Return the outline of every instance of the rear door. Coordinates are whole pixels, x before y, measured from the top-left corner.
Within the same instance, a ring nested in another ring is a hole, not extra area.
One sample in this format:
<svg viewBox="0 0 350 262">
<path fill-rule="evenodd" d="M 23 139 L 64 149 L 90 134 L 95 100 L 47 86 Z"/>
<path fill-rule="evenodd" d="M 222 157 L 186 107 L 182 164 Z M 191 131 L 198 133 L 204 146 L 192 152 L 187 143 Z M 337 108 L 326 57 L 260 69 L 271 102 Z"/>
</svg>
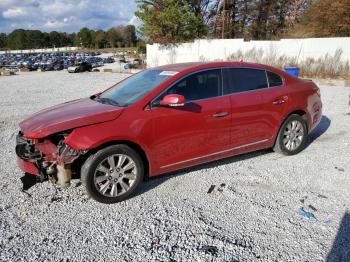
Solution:
<svg viewBox="0 0 350 262">
<path fill-rule="evenodd" d="M 208 155 L 227 148 L 230 142 L 230 127 L 231 121 L 230 106 L 231 106 L 229 97 L 222 97 L 222 82 L 221 69 L 212 69 L 195 73 L 186 77 L 178 82 L 167 90 L 152 103 L 153 124 L 155 141 L 152 150 L 154 153 L 158 164 L 161 169 L 189 164 L 194 161 L 204 158 Z M 185 106 L 173 108 L 169 107 L 158 107 L 159 101 L 167 94 L 176 94 L 183 95 L 186 100 Z"/>
<path fill-rule="evenodd" d="M 264 110 L 269 117 L 267 119 L 267 123 L 269 127 L 269 130 L 273 130 L 271 135 L 276 135 L 279 130 L 279 128 L 284 119 L 283 118 L 286 114 L 287 108 L 290 103 L 290 98 L 288 92 L 288 90 L 285 85 L 283 78 L 274 72 L 266 71 L 267 79 L 268 77 L 269 88 L 264 91 Z"/>
<path fill-rule="evenodd" d="M 232 110 L 231 144 L 233 147 L 254 144 L 264 143 L 271 139 L 274 132 L 274 128 L 271 124 L 274 117 L 275 112 L 267 109 L 266 105 L 268 97 L 271 97 L 267 76 L 265 70 L 250 68 L 223 68 L 224 95 L 227 95 L 230 99 Z"/>
</svg>

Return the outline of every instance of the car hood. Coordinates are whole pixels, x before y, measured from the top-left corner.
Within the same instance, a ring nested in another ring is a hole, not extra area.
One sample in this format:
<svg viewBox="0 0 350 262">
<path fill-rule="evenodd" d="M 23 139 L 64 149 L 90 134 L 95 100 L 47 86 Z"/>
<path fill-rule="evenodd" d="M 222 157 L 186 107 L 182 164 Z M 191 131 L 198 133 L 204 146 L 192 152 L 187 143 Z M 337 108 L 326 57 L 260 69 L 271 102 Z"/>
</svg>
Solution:
<svg viewBox="0 0 350 262">
<path fill-rule="evenodd" d="M 104 122 L 116 119 L 123 112 L 123 108 L 97 102 L 89 98 L 80 99 L 61 104 L 45 109 L 29 117 L 20 123 L 21 130 L 25 136 L 29 136 L 33 138 L 41 138 L 49 135 L 55 133 L 79 127 Z"/>
</svg>

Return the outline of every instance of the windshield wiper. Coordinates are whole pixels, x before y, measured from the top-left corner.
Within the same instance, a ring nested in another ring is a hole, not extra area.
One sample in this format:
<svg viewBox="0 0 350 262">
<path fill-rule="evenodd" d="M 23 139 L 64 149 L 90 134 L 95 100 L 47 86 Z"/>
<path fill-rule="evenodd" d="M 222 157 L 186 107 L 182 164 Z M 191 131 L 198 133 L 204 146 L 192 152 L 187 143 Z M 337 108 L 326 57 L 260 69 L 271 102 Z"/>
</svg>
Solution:
<svg viewBox="0 0 350 262">
<path fill-rule="evenodd" d="M 96 96 L 94 99 L 94 100 L 104 104 L 107 104 L 120 107 L 122 106 L 116 101 L 110 98 L 100 97 L 101 96 Z"/>
</svg>

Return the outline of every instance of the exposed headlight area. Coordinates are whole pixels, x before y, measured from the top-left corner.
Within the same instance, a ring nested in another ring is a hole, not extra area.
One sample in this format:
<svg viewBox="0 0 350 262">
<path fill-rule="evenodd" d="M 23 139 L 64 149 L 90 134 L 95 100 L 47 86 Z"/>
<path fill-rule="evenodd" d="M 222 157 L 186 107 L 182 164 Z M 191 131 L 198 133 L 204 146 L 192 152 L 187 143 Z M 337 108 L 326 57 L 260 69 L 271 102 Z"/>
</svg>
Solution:
<svg viewBox="0 0 350 262">
<path fill-rule="evenodd" d="M 59 145 L 59 155 L 63 157 L 68 156 L 77 156 L 79 154 L 79 150 L 74 149 L 72 148 L 68 145 L 62 140 Z"/>
<path fill-rule="evenodd" d="M 79 156 L 86 153 L 88 151 L 86 150 L 81 150 L 75 149 L 66 144 L 64 140 L 61 140 L 58 145 L 58 155 L 62 162 L 65 163 L 69 163 L 73 162 L 74 159 Z"/>
<path fill-rule="evenodd" d="M 58 184 L 62 186 L 68 185 L 70 182 L 71 173 L 70 166 L 80 155 L 87 153 L 87 150 L 79 150 L 71 147 L 65 143 L 65 139 L 70 133 L 70 131 L 55 134 L 45 138 L 35 139 L 25 137 L 21 130 L 16 137 L 16 153 L 19 158 L 32 163 L 40 170 L 40 175 L 41 179 L 50 178 Z"/>
<path fill-rule="evenodd" d="M 33 139 L 26 138 L 24 137 L 22 132 L 19 132 L 17 136 L 16 137 L 16 145 L 15 149 L 17 156 L 24 160 L 38 160 L 42 158 L 43 156 L 41 152 L 35 148 L 34 141 Z"/>
</svg>

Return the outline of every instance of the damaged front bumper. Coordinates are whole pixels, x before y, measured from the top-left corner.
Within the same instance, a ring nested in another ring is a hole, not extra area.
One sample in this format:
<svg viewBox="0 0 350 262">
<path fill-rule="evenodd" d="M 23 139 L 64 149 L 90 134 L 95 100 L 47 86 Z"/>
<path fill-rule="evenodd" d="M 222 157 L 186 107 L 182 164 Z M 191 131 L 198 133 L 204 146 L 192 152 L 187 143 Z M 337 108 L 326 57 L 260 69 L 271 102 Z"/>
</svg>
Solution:
<svg viewBox="0 0 350 262">
<path fill-rule="evenodd" d="M 18 156 L 17 157 L 17 163 L 19 167 L 23 172 L 31 174 L 36 176 L 40 176 L 40 172 L 36 165 L 34 163 L 27 161 L 26 161 L 22 159 Z"/>
<path fill-rule="evenodd" d="M 68 134 L 57 134 L 53 136 L 41 139 L 30 139 L 25 137 L 22 132 L 19 132 L 16 138 L 16 145 L 17 163 L 21 170 L 27 173 L 37 176 L 42 181 L 47 179 L 51 180 L 61 187 L 66 187 L 70 185 L 72 172 L 71 167 L 72 163 L 80 156 L 86 153 L 86 150 L 76 150 L 67 145 L 64 140 Z"/>
</svg>

